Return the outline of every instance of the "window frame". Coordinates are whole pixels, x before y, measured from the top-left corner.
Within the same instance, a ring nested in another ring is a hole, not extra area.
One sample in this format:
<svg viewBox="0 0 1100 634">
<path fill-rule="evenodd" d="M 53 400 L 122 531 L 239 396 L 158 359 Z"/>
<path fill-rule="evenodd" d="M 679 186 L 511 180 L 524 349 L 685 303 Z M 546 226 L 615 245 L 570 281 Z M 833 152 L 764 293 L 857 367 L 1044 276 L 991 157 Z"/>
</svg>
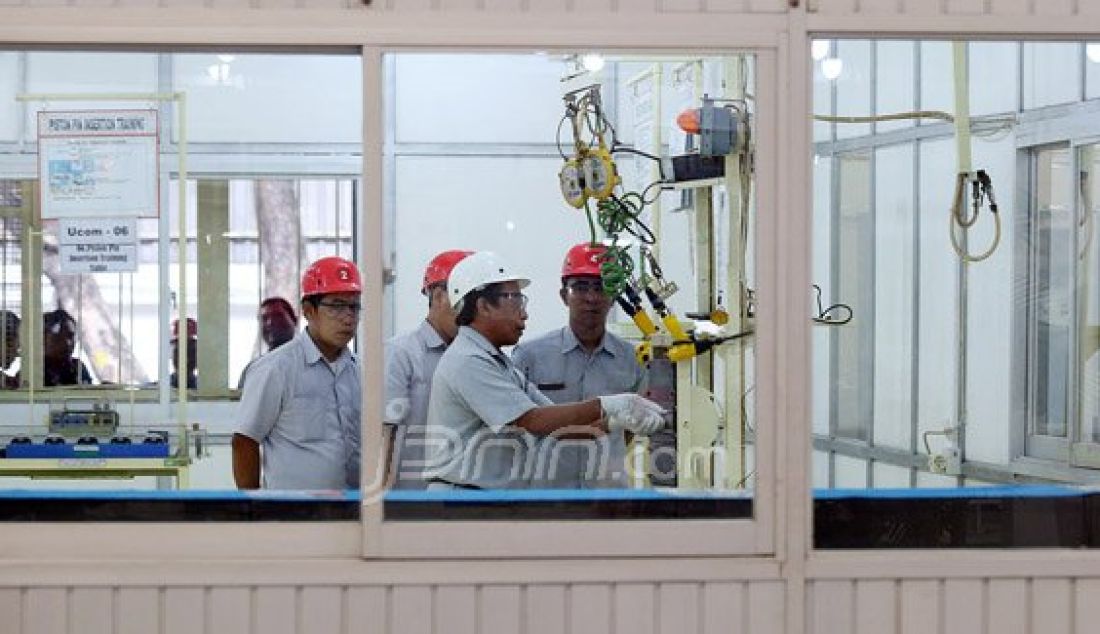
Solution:
<svg viewBox="0 0 1100 634">
<path fill-rule="evenodd" d="M 757 309 L 755 344 L 757 416 L 756 451 L 757 485 L 753 492 L 753 518 L 741 520 L 666 520 L 504 521 L 401 521 L 384 519 L 382 496 L 364 489 L 360 516 L 363 529 L 363 556 L 370 558 L 432 559 L 445 558 L 474 559 L 510 557 L 693 556 L 767 555 L 776 552 L 778 415 L 777 380 L 779 365 L 777 308 L 773 302 L 763 302 Z M 756 273 L 758 287 L 775 298 L 779 287 L 778 182 L 782 116 L 779 95 L 784 69 L 777 40 L 758 42 L 755 36 L 747 47 L 705 52 L 709 55 L 744 53 L 754 55 L 757 101 L 756 138 Z M 364 182 L 387 183 L 385 190 L 365 193 L 360 253 L 383 252 L 385 201 L 392 183 L 383 163 L 383 142 L 387 138 L 385 64 L 387 54 L 404 52 L 457 53 L 473 52 L 467 47 L 369 47 L 364 48 Z M 364 268 L 365 311 L 360 326 L 370 325 L 363 334 L 364 349 L 380 349 L 384 302 L 381 268 Z M 363 484 L 368 487 L 379 466 L 379 446 L 382 435 L 381 408 L 363 407 Z M 383 367 L 368 356 L 363 366 L 364 403 L 382 402 Z M 640 44 L 622 52 L 653 51 Z M 501 52 L 530 52 L 534 49 L 515 49 Z M 743 41 L 732 34 L 730 40 Z"/>
</svg>

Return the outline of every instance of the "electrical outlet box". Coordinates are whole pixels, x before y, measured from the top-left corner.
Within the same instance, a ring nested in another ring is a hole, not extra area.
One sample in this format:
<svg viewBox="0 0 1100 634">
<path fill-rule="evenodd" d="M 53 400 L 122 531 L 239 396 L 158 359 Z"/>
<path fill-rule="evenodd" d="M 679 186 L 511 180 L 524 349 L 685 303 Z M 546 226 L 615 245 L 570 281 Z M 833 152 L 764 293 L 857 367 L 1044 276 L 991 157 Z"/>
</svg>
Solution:
<svg viewBox="0 0 1100 634">
<path fill-rule="evenodd" d="M 929 456 L 929 470 L 934 473 L 951 476 L 961 475 L 961 455 L 957 446 L 952 444 L 945 447 L 936 453 Z"/>
</svg>

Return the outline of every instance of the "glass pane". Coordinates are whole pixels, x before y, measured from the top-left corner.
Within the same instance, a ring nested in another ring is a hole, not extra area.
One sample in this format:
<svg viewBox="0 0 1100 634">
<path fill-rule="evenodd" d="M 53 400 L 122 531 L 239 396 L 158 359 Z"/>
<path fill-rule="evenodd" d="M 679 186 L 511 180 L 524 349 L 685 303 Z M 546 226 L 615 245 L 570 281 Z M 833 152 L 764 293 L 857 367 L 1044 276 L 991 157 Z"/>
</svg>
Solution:
<svg viewBox="0 0 1100 634">
<path fill-rule="evenodd" d="M 872 280 L 874 271 L 872 206 L 871 191 L 872 165 L 870 153 L 839 156 L 837 161 L 839 173 L 838 240 L 836 253 L 837 263 L 834 282 L 838 295 L 858 317 L 841 329 L 834 331 L 834 343 L 837 353 L 835 373 L 836 436 L 865 440 L 869 437 L 873 387 L 870 369 L 874 367 L 874 329 L 870 309 L 874 301 Z"/>
<path fill-rule="evenodd" d="M 1100 208 L 1100 144 L 1089 144 L 1078 149 L 1078 208 L 1081 214 L 1080 233 L 1082 242 L 1079 246 L 1078 258 L 1083 269 L 1079 285 L 1080 326 L 1080 415 L 1081 439 L 1087 442 L 1100 442 L 1100 240 L 1100 224 L 1097 219 Z"/>
<path fill-rule="evenodd" d="M 0 489 L 110 490 L 215 489 L 226 495 L 238 487 L 233 445 L 235 433 L 253 439 L 260 483 L 281 469 L 306 474 L 281 489 L 358 489 L 359 375 L 351 358 L 356 342 L 334 348 L 335 360 L 346 360 L 348 398 L 336 402 L 334 390 L 256 379 L 251 403 L 287 405 L 269 416 L 249 410 L 236 389 L 247 365 L 278 365 L 276 348 L 309 339 L 300 303 L 302 275 L 312 261 L 332 254 L 355 260 L 361 155 L 361 62 L 357 55 L 217 52 L 32 50 L 0 53 L 0 140 L 0 176 Z M 316 470 L 339 474 L 322 482 L 301 462 L 322 453 L 329 460 Z M 160 519 L 180 519 L 181 506 L 161 505 Z M 339 494 L 333 498 L 357 515 L 358 505 Z M 43 179 L 27 179 L 41 157 Z M 180 178 L 185 139 L 189 176 Z M 18 102 L 9 77 L 24 82 Z M 263 391 L 276 385 L 291 386 L 282 394 Z"/>
<path fill-rule="evenodd" d="M 1073 272 L 1075 258 L 1073 249 L 1066 246 L 1075 244 L 1074 231 L 1070 153 L 1067 148 L 1040 150 L 1035 154 L 1035 204 L 1031 227 L 1036 268 L 1033 289 L 1035 298 L 1034 347 L 1034 374 L 1035 388 L 1034 430 L 1037 435 L 1065 437 L 1068 429 L 1068 371 L 1070 366 Z"/>
<path fill-rule="evenodd" d="M 690 504 L 702 494 L 749 511 L 754 483 L 754 360 L 751 337 L 742 337 L 754 297 L 753 175 L 726 156 L 747 158 L 748 148 L 729 130 L 754 125 L 748 117 L 754 105 L 753 56 L 713 57 L 396 54 L 387 59 L 397 91 L 392 147 L 393 189 L 389 193 L 387 258 L 393 262 L 393 336 L 387 344 L 387 400 L 383 415 L 394 441 L 392 483 L 403 495 L 386 499 L 386 517 L 410 519 L 458 517 L 470 506 L 440 505 L 434 493 L 462 501 L 465 490 L 535 489 L 567 517 L 594 517 L 601 505 L 612 504 L 601 517 L 630 514 L 624 504 L 656 494 L 660 504 Z M 467 279 L 461 271 L 473 261 L 495 270 L 518 271 L 501 279 Z M 453 250 L 476 251 L 444 273 L 431 262 Z M 437 94 L 441 81 L 449 90 L 451 107 L 441 114 L 426 94 Z M 540 517 L 537 505 L 509 508 L 508 519 Z M 564 187 L 558 173 L 573 168 L 581 188 Z M 516 321 L 509 327 L 493 326 L 505 303 Z M 622 183 L 602 187 L 600 173 L 612 166 Z M 501 85 L 522 86 L 499 99 L 485 99 Z M 711 117 L 721 120 L 722 132 L 709 132 Z M 470 84 L 469 77 L 491 77 L 492 81 Z M 450 302 L 459 301 L 457 322 Z M 417 341 L 439 342 L 428 350 Z"/>
<path fill-rule="evenodd" d="M 1075 491 L 1029 491 L 1036 501 L 1019 504 L 1019 490 L 990 488 L 1005 483 L 1095 483 L 1100 463 L 1100 300 L 1097 211 L 1100 129 L 1081 79 L 1088 76 L 1089 47 L 1082 43 L 967 42 L 972 128 L 966 140 L 969 162 L 961 166 L 954 126 L 928 118 L 899 134 L 897 122 L 836 123 L 836 141 L 819 137 L 814 143 L 813 242 L 812 418 L 816 548 L 1088 546 L 1080 519 L 1087 502 Z M 850 97 L 871 89 L 878 113 L 900 110 L 955 110 L 952 41 L 873 41 L 875 82 L 852 75 L 842 91 Z M 916 51 L 920 89 L 914 104 L 904 105 L 915 59 L 905 52 Z M 866 41 L 836 42 L 837 51 L 857 51 Z"/>
</svg>

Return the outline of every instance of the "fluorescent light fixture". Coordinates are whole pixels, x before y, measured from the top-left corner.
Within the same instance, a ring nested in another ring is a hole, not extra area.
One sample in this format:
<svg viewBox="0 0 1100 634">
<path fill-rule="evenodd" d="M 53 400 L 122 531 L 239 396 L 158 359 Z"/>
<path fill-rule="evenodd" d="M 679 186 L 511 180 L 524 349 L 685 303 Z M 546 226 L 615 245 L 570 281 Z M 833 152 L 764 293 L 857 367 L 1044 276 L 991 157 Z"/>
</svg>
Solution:
<svg viewBox="0 0 1100 634">
<path fill-rule="evenodd" d="M 843 61 L 839 58 L 832 57 L 822 60 L 821 65 L 822 75 L 829 80 L 835 80 L 843 73 Z"/>
<path fill-rule="evenodd" d="M 830 44 L 828 40 L 813 40 L 811 47 L 811 56 L 814 61 L 820 61 L 826 58 L 829 54 Z"/>
<path fill-rule="evenodd" d="M 597 72 L 604 68 L 605 61 L 602 55 L 594 53 L 582 55 L 581 61 L 583 68 L 589 72 Z"/>
<path fill-rule="evenodd" d="M 1093 63 L 1100 64 L 1100 43 L 1088 43 L 1086 46 L 1086 55 L 1089 61 Z"/>
</svg>

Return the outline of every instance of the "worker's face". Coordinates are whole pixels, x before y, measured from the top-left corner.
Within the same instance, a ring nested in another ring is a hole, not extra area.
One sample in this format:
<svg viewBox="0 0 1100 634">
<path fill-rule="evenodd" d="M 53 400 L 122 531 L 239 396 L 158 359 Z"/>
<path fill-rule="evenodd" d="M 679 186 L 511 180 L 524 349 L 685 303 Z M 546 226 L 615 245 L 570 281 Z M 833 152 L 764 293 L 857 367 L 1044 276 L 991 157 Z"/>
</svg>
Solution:
<svg viewBox="0 0 1100 634">
<path fill-rule="evenodd" d="M 519 283 L 512 281 L 495 285 L 494 294 L 498 296 L 495 307 L 486 297 L 479 298 L 479 318 L 484 320 L 485 330 L 492 334 L 488 337 L 494 345 L 501 346 L 513 345 L 518 342 L 523 333 L 527 317 L 526 306 L 526 297 L 521 293 Z"/>
<path fill-rule="evenodd" d="M 72 324 L 62 320 L 45 329 L 43 334 L 44 356 L 47 360 L 64 360 L 72 357 L 75 347 L 75 332 Z"/>
<path fill-rule="evenodd" d="M 294 337 L 297 327 L 295 321 L 287 312 L 286 308 L 279 303 L 274 302 L 262 306 L 258 315 L 261 328 L 261 336 L 268 348 L 273 349 L 289 341 Z"/>
<path fill-rule="evenodd" d="M 429 315 L 432 319 L 433 324 L 443 332 L 438 333 L 446 339 L 453 340 L 459 328 L 455 322 L 456 314 L 447 295 L 447 286 L 442 284 L 433 285 L 428 291 L 429 301 Z"/>
<path fill-rule="evenodd" d="M 321 297 L 317 307 L 309 302 L 303 302 L 303 311 L 309 323 L 309 330 L 315 341 L 333 351 L 339 350 L 347 345 L 355 335 L 362 306 L 360 293 L 351 292 L 327 294 Z"/>
<path fill-rule="evenodd" d="M 605 326 L 607 317 L 611 307 L 611 299 L 603 292 L 601 280 L 598 276 L 578 276 L 567 278 L 559 293 L 562 300 L 569 310 L 569 320 L 571 324 L 590 329 L 601 329 Z"/>
</svg>

